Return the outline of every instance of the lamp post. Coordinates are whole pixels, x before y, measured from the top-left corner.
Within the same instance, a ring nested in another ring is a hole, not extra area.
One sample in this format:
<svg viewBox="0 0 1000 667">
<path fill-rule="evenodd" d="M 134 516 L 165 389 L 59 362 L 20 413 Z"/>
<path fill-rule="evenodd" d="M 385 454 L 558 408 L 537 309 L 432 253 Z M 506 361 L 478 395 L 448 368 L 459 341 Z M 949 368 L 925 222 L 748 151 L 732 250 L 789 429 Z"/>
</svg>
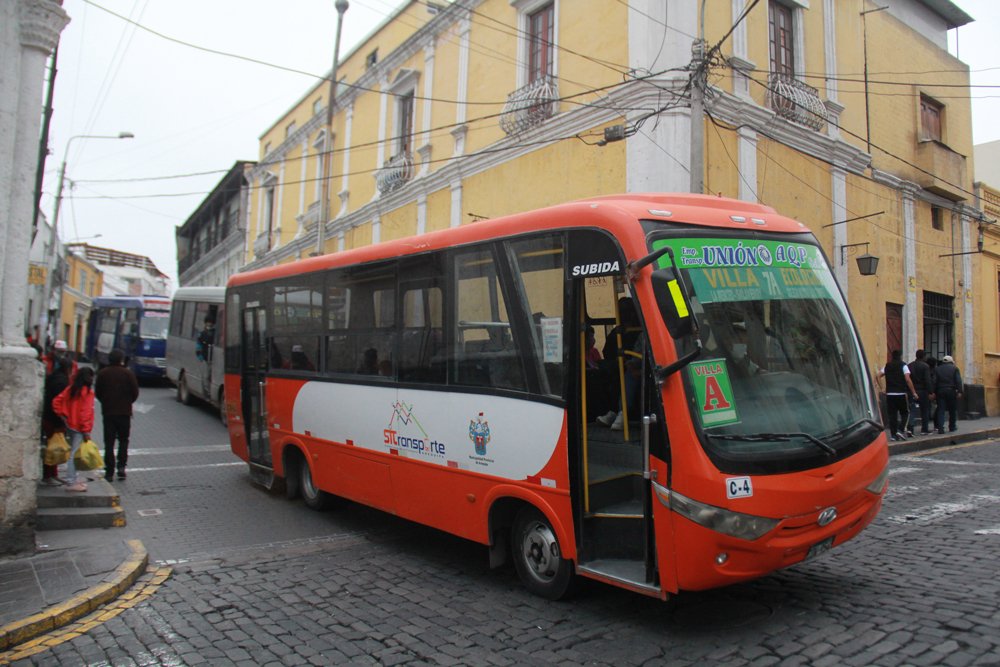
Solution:
<svg viewBox="0 0 1000 667">
<path fill-rule="evenodd" d="M 57 262 L 56 247 L 58 240 L 58 224 L 66 173 L 68 153 L 74 139 L 123 139 L 134 138 L 134 133 L 124 131 L 114 135 L 75 135 L 69 138 L 66 144 L 58 178 L 56 195 L 53 214 L 51 236 L 48 248 L 46 264 L 47 268 L 45 295 L 47 302 L 43 311 L 43 318 L 47 318 L 48 307 L 52 299 L 52 292 L 55 285 L 53 277 Z M 49 329 L 52 323 L 45 320 L 39 330 L 44 336 L 42 343 L 44 347 L 49 341 Z M 57 322 L 60 315 L 61 303 L 61 288 L 56 309 Z M 58 331 L 53 329 L 54 338 L 58 338 Z"/>
<path fill-rule="evenodd" d="M 338 16 L 337 20 L 333 60 L 328 97 L 326 120 L 326 141 L 324 145 L 325 154 L 323 162 L 324 166 L 323 178 L 327 181 L 323 186 L 323 202 L 320 213 L 320 219 L 317 223 L 317 244 L 313 255 L 319 255 L 323 254 L 325 242 L 325 226 L 330 217 L 331 199 L 330 191 L 332 180 L 332 159 L 333 137 L 332 125 L 337 81 L 337 72 L 339 64 L 339 53 L 343 21 L 343 17 L 349 6 L 348 0 L 336 0 L 335 7 Z"/>
</svg>

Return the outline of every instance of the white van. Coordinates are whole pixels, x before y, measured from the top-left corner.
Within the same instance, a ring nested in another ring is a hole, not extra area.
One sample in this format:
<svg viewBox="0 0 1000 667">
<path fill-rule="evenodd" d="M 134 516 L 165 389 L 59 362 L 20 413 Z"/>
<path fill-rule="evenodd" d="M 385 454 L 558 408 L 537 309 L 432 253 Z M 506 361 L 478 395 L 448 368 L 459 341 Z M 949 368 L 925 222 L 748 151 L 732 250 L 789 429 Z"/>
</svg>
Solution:
<svg viewBox="0 0 1000 667">
<path fill-rule="evenodd" d="M 190 405 L 195 397 L 220 409 L 221 418 L 225 422 L 224 397 L 224 353 L 221 329 L 224 319 L 225 287 L 184 287 L 177 290 L 173 297 L 166 351 L 166 376 L 177 388 L 177 399 L 185 405 Z"/>
</svg>

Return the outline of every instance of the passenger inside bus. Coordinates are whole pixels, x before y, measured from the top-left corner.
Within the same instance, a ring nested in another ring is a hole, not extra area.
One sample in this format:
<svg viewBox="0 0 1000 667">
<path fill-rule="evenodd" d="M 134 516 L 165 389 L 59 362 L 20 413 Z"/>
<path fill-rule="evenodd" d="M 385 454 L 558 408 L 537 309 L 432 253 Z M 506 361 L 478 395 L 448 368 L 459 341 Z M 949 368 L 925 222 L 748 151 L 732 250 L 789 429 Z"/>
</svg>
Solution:
<svg viewBox="0 0 1000 667">
<path fill-rule="evenodd" d="M 295 370 L 303 370 L 314 371 L 316 368 L 305 353 L 302 344 L 293 344 L 291 350 L 289 365 L 290 369 Z"/>
<path fill-rule="evenodd" d="M 644 337 L 634 303 L 630 297 L 625 296 L 618 299 L 619 324 L 608 332 L 604 348 L 604 367 L 610 380 L 614 405 L 607 413 L 598 417 L 596 421 L 614 430 L 623 430 L 624 422 L 623 407 L 631 419 L 639 414 L 639 400 L 643 362 Z M 621 396 L 622 375 L 620 367 L 624 377 L 625 402 L 623 406 Z"/>
<path fill-rule="evenodd" d="M 379 367 L 378 352 L 376 348 L 368 348 L 364 351 L 362 360 L 357 372 L 363 374 L 373 375 L 378 374 Z"/>
</svg>

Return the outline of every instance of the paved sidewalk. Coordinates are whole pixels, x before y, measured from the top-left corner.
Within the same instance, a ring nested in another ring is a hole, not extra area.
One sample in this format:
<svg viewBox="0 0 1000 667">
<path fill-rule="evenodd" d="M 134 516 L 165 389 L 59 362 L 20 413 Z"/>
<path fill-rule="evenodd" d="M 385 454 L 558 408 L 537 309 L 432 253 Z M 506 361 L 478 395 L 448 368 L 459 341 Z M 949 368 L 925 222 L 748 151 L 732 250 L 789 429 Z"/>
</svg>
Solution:
<svg viewBox="0 0 1000 667">
<path fill-rule="evenodd" d="M 116 537 L 114 528 L 38 532 L 36 539 L 38 547 L 34 555 L 0 561 L 0 653 L 34 638 L 69 624 L 126 593 L 147 570 L 148 554 L 141 541 Z M 890 455 L 908 454 L 950 445 L 1000 437 L 1000 417 L 961 421 L 956 433 L 919 435 L 908 440 L 890 443 Z"/>
</svg>

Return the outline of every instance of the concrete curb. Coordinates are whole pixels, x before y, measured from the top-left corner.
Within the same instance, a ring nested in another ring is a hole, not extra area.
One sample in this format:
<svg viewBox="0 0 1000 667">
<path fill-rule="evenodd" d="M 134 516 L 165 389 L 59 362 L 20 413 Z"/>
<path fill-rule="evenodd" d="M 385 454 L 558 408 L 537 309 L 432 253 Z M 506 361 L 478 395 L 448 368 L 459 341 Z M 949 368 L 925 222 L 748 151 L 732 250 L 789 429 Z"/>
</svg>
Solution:
<svg viewBox="0 0 1000 667">
<path fill-rule="evenodd" d="M 148 565 L 148 552 L 140 540 L 126 540 L 130 554 L 115 570 L 99 583 L 65 601 L 27 618 L 14 622 L 0 628 L 0 652 L 40 635 L 66 625 L 82 617 L 118 597 L 128 590 L 146 570 Z"/>
<path fill-rule="evenodd" d="M 922 437 L 918 436 L 906 441 L 889 443 L 889 450 L 890 456 L 897 455 L 902 455 L 955 445 L 990 439 L 1000 439 L 1000 427 L 980 430 L 957 432 Z"/>
</svg>

